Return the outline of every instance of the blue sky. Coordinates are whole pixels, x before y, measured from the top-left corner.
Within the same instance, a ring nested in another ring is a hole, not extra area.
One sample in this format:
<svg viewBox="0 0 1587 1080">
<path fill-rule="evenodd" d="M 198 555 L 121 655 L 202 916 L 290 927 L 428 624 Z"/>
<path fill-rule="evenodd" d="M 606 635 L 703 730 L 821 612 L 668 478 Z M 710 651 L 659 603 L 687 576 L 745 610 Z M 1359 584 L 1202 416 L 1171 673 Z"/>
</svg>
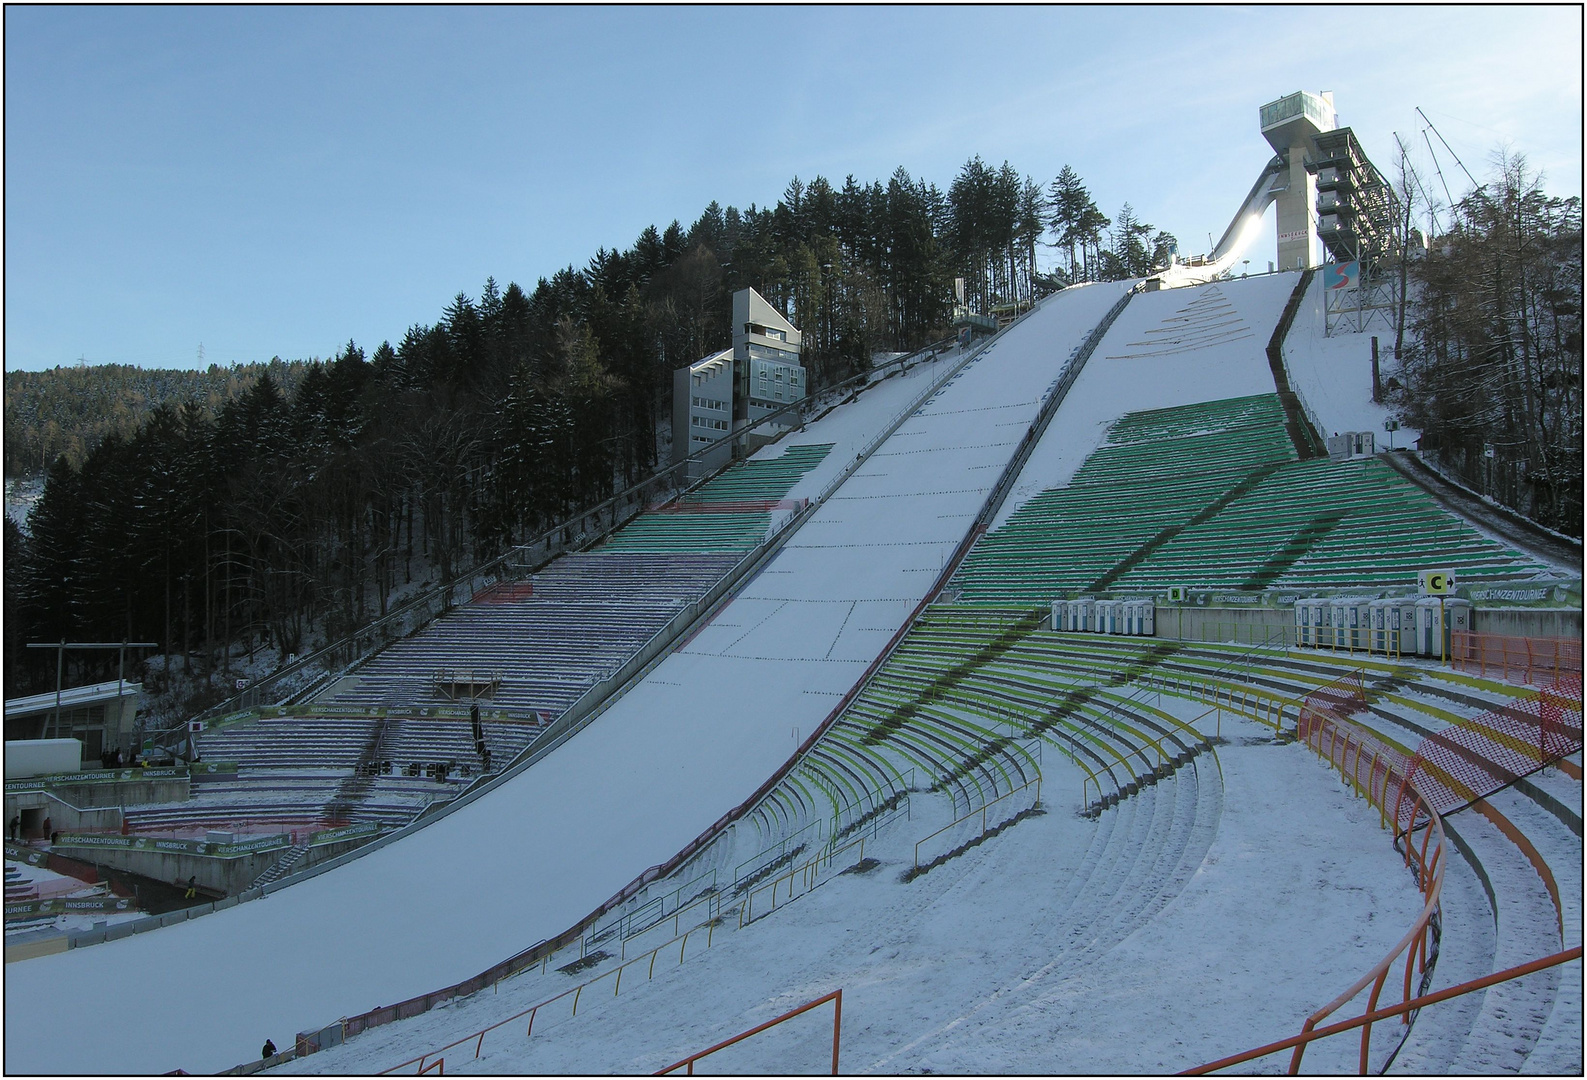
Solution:
<svg viewBox="0 0 1587 1080">
<path fill-rule="evenodd" d="M 946 188 L 970 155 L 1011 164 L 1045 184 L 1068 162 L 1110 216 L 1127 199 L 1145 221 L 1175 233 L 1189 252 L 1221 232 L 1270 153 L 1256 128 L 1257 106 L 1298 88 L 1334 90 L 1338 111 L 1382 168 L 1392 164 L 1398 130 L 1437 189 L 1414 106 L 1421 105 L 1479 180 L 1503 142 L 1546 171 L 1551 195 L 1581 195 L 1581 8 L 1337 7 L 1077 7 L 7 8 L 5 14 L 5 364 L 12 369 L 109 362 L 192 367 L 202 341 L 206 363 L 329 356 L 351 337 L 368 349 L 436 316 L 459 289 L 476 296 L 487 275 L 526 286 L 605 247 L 627 247 L 646 224 L 691 223 L 707 202 L 773 204 L 793 175 L 884 179 L 899 165 Z M 1273 247 L 1271 216 L 1251 266 L 1264 269 Z M 1456 197 L 1468 183 L 1434 139 Z"/>
</svg>

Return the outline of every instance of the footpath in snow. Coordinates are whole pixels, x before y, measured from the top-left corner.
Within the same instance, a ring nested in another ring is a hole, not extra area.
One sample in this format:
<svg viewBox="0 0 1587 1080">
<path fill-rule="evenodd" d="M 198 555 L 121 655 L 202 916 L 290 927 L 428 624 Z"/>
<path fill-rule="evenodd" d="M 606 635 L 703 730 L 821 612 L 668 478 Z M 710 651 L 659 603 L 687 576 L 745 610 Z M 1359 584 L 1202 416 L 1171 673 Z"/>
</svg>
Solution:
<svg viewBox="0 0 1587 1080">
<path fill-rule="evenodd" d="M 826 503 L 752 583 L 697 636 L 565 745 L 512 781 L 402 840 L 265 898 L 162 930 L 14 965 L 7 973 L 7 1068 L 18 1072 L 214 1072 L 251 1059 L 266 1037 L 290 1046 L 296 1032 L 460 981 L 578 921 L 647 867 L 662 863 L 758 786 L 824 718 L 925 593 L 980 508 L 1068 356 L 1124 288 L 1094 286 L 1061 292 L 992 345 L 904 424 Z M 114 1000 L 94 1024 L 58 1037 L 58 1002 Z M 813 423 L 799 441 L 829 442 Z"/>
</svg>

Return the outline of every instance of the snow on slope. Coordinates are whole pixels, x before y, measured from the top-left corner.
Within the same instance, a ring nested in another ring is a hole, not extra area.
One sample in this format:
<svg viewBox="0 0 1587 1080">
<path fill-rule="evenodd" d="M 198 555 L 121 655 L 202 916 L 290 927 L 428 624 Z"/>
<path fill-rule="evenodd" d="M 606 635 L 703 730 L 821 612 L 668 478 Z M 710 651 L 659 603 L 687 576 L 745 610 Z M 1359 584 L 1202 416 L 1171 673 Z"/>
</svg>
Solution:
<svg viewBox="0 0 1587 1080">
<path fill-rule="evenodd" d="M 1136 295 L 1105 335 L 1027 463 L 992 527 L 999 527 L 1019 506 L 1041 492 L 1066 485 L 1087 456 L 1103 444 L 1107 426 L 1126 413 L 1277 391 L 1265 349 L 1299 276 L 1288 273 Z"/>
<path fill-rule="evenodd" d="M 1375 433 L 1379 449 L 1388 448 L 1390 437 L 1382 425 L 1392 414 L 1392 408 L 1371 402 L 1371 337 L 1379 337 L 1381 379 L 1399 372 L 1393 356 L 1393 333 L 1380 327 L 1365 333 L 1341 333 L 1333 338 L 1326 335 L 1322 273 L 1315 275 L 1286 338 L 1284 353 L 1291 386 L 1324 437 L 1343 431 L 1367 431 Z M 1395 447 L 1414 447 L 1420 433 L 1410 428 L 1393 432 Z"/>
<path fill-rule="evenodd" d="M 619 994 L 590 992 L 573 1019 L 552 1010 L 537 1020 L 532 1040 L 514 1023 L 486 1037 L 477 1063 L 472 1042 L 446 1052 L 446 1073 L 641 1073 L 657 1069 L 836 988 L 844 988 L 841 1071 L 1034 1074 L 1155 1073 L 1181 1069 L 1295 1033 L 1306 1015 L 1358 979 L 1397 942 L 1421 909 L 1414 881 L 1378 826 L 1377 815 L 1302 745 L 1275 745 L 1264 728 L 1226 715 L 1222 797 L 1210 758 L 1089 821 L 1059 808 L 1067 799 L 910 883 L 900 881 L 921 825 L 901 822 L 865 849 L 883 864 L 865 875 L 841 875 L 741 931 L 731 914 L 711 945 L 678 966 L 675 949 L 665 950 L 650 983 L 643 964 L 631 971 Z M 590 977 L 553 972 L 516 979 L 412 1021 L 390 1025 L 281 1070 L 294 1073 L 367 1072 L 390 1067 L 495 1023 Z M 830 1009 L 814 1013 L 702 1063 L 702 1071 L 787 1074 L 818 1072 L 830 1053 Z M 1351 1071 L 1358 1042 L 1348 1037 L 1308 1051 L 1307 1069 Z M 1399 1033 L 1382 1024 L 1385 1042 Z"/>
<path fill-rule="evenodd" d="M 663 862 L 761 784 L 825 716 L 925 593 L 987 496 L 1065 359 L 1118 294 L 1100 286 L 1063 292 L 990 346 L 879 449 L 712 624 L 569 742 L 518 778 L 412 835 L 337 869 L 258 900 L 158 931 L 22 963 L 8 969 L 6 1066 L 19 1072 L 211 1072 L 250 1060 L 265 1037 L 289 1046 L 297 1032 L 459 981 L 577 922 L 645 868 Z M 109 994 L 117 1004 L 67 1038 L 57 1037 L 58 1002 L 104 1000 Z M 890 391 L 850 407 L 868 410 L 889 400 Z M 816 422 L 798 441 L 827 442 Z"/>
</svg>

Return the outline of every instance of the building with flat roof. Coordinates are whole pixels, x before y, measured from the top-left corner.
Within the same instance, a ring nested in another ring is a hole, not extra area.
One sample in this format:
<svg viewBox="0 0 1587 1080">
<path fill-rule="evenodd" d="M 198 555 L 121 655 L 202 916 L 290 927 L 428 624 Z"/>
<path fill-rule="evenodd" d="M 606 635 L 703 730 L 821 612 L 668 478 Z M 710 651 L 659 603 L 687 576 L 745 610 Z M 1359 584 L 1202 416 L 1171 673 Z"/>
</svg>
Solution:
<svg viewBox="0 0 1587 1080">
<path fill-rule="evenodd" d="M 6 741 L 76 738 L 83 743 L 83 760 L 97 762 L 103 750 L 118 747 L 130 752 L 135 748 L 137 707 L 142 687 L 140 683 L 117 680 L 65 689 L 58 696 L 54 691 L 4 701 L 4 735 Z"/>
<path fill-rule="evenodd" d="M 801 363 L 802 333 L 753 289 L 743 289 L 733 295 L 733 345 L 674 372 L 672 461 L 675 465 L 692 455 L 707 452 L 691 472 L 698 477 L 717 468 L 732 458 L 732 444 L 725 442 L 713 449 L 710 445 L 726 438 L 731 432 L 805 398 L 808 388 L 807 374 Z M 743 453 L 755 449 L 786 426 L 775 422 L 744 438 Z"/>
<path fill-rule="evenodd" d="M 733 350 L 728 347 L 674 372 L 673 405 L 673 441 L 672 458 L 674 465 L 727 437 L 733 426 L 734 411 L 733 406 L 734 376 Z M 707 472 L 726 462 L 731 456 L 731 445 L 725 442 L 701 462 L 699 473 Z"/>
</svg>

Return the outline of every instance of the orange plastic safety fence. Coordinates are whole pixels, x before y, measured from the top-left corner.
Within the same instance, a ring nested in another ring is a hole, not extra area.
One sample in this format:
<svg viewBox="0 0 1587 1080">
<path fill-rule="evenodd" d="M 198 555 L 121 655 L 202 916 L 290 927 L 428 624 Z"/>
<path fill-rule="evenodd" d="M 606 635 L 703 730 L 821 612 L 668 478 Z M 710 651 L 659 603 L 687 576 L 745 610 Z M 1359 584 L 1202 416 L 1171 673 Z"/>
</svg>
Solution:
<svg viewBox="0 0 1587 1080">
<path fill-rule="evenodd" d="M 1583 668 L 1583 644 L 1580 639 L 1562 638 L 1534 638 L 1453 630 L 1450 639 L 1451 661 L 1456 670 L 1528 685 L 1545 685 L 1565 676 L 1574 675 L 1579 686 Z"/>
<path fill-rule="evenodd" d="M 1409 767 L 1417 787 L 1439 814 L 1447 814 L 1468 805 L 1565 756 L 1583 749 L 1582 704 L 1578 677 L 1573 698 L 1567 679 L 1475 718 L 1463 720 L 1422 740 Z"/>
</svg>

